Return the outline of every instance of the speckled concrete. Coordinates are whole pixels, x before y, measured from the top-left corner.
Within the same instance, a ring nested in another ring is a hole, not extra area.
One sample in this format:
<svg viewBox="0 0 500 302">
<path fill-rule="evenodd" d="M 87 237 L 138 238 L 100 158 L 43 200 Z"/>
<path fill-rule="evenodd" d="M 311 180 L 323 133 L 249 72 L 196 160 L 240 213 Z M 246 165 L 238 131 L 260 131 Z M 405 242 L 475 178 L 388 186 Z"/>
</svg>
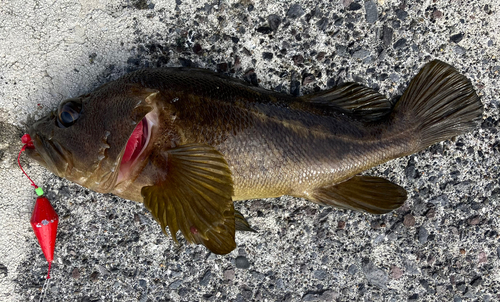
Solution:
<svg viewBox="0 0 500 302">
<path fill-rule="evenodd" d="M 21 136 L 30 122 L 51 110 L 63 99 L 84 93 L 129 71 L 144 67 L 165 66 L 194 66 L 217 70 L 267 88 L 293 94 L 309 93 L 348 81 L 360 82 L 390 97 L 398 97 L 421 65 L 435 58 L 450 63 L 471 79 L 485 107 L 482 124 L 475 131 L 436 145 L 415 155 L 392 161 L 366 172 L 371 175 L 384 176 L 405 187 L 409 193 L 408 202 L 394 213 L 378 216 L 328 208 L 290 197 L 236 203 L 236 207 L 247 217 L 258 233 L 237 233 L 237 250 L 225 256 L 212 255 L 202 246 L 176 245 L 166 237 L 141 204 L 95 193 L 56 177 L 25 158 L 22 163 L 38 184 L 42 184 L 61 218 L 52 275 L 45 301 L 498 301 L 500 297 L 500 200 L 499 78 L 500 6 L 486 1 L 389 1 L 251 1 L 112 1 L 3 1 L 0 5 L 0 295 L 0 301 L 38 301 L 48 268 L 29 223 L 35 195 L 15 162 Z"/>
</svg>

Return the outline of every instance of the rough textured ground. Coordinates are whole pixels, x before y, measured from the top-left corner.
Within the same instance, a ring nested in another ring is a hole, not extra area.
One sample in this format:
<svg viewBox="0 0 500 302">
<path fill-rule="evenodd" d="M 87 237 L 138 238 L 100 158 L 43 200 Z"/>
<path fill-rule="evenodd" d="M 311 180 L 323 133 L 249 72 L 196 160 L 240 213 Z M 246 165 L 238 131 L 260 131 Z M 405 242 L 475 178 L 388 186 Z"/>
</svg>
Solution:
<svg viewBox="0 0 500 302">
<path fill-rule="evenodd" d="M 435 301 L 498 301 L 500 297 L 500 193 L 499 82 L 500 7 L 487 1 L 353 1 L 299 0 L 291 3 L 257 0 L 227 1 L 159 0 L 119 1 L 28 0 L 0 2 L 0 272 L 0 301 L 38 301 L 48 267 L 28 222 L 35 195 L 15 163 L 21 136 L 30 122 L 51 110 L 63 99 L 85 93 L 106 82 L 138 68 L 161 66 L 196 66 L 216 70 L 267 88 L 294 94 L 308 93 L 348 81 L 360 82 L 391 97 L 399 96 L 419 67 L 434 58 L 449 62 L 470 78 L 482 99 L 485 109 L 482 124 L 473 132 L 436 145 L 420 153 L 379 166 L 365 173 L 386 177 L 406 188 L 410 194 L 407 203 L 394 213 L 378 216 L 321 207 L 303 200 L 286 197 L 237 203 L 237 207 L 260 232 L 237 235 L 238 249 L 225 256 L 212 255 L 202 246 L 175 245 L 165 236 L 142 205 L 111 196 L 94 193 L 52 175 L 36 164 L 23 160 L 23 164 L 38 184 L 42 184 L 61 218 L 52 275 L 46 301 Z"/>
</svg>

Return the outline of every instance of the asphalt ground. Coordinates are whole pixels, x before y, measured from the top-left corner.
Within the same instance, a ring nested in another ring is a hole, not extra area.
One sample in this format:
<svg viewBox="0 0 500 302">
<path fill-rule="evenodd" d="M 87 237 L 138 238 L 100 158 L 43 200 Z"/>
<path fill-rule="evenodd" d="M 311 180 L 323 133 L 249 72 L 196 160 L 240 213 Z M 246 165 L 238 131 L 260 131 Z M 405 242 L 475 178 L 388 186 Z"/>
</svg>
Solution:
<svg viewBox="0 0 500 302">
<path fill-rule="evenodd" d="M 22 164 L 38 185 L 43 186 L 60 218 L 52 275 L 44 301 L 496 301 L 500 299 L 499 196 L 500 192 L 499 81 L 500 6 L 489 1 L 278 1 L 99 1 L 0 1 L 0 256 L 0 301 L 39 301 L 48 267 L 29 223 L 36 195 L 15 163 L 22 135 L 32 121 L 54 109 L 61 100 L 80 95 L 136 69 L 160 66 L 186 66 L 206 68 L 267 88 L 291 94 L 306 94 L 345 82 L 359 82 L 391 98 L 398 98 L 421 66 L 435 58 L 453 65 L 471 80 L 484 105 L 483 119 L 476 130 L 435 145 L 419 153 L 383 164 L 364 173 L 387 178 L 408 190 L 408 199 L 403 207 L 389 214 L 378 216 L 319 206 L 308 201 L 289 197 L 239 202 L 235 204 L 259 233 L 237 233 L 237 249 L 225 256 L 212 255 L 203 246 L 177 245 L 163 233 L 142 204 L 96 193 L 57 177 L 23 156 Z"/>
</svg>

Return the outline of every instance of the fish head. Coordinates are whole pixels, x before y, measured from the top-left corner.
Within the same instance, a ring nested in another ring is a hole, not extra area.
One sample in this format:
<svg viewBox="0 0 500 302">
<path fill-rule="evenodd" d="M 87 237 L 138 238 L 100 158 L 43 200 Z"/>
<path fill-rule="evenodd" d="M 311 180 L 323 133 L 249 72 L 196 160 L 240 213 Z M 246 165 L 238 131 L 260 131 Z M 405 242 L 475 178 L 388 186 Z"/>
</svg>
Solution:
<svg viewBox="0 0 500 302">
<path fill-rule="evenodd" d="M 103 86 L 91 93 L 62 101 L 57 109 L 34 123 L 29 130 L 34 145 L 34 149 L 28 149 L 27 154 L 55 174 L 95 191 L 104 193 L 112 191 L 115 186 L 131 168 L 141 155 L 148 144 L 155 119 L 153 113 L 156 106 L 154 99 L 159 92 L 133 83 L 114 82 Z"/>
</svg>

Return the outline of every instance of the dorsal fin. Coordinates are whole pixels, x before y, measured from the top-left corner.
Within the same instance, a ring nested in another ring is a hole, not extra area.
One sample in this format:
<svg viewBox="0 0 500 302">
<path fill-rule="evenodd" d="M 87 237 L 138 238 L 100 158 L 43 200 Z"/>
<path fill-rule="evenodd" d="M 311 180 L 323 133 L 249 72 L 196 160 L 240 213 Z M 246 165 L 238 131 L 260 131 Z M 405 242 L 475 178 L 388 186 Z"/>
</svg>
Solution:
<svg viewBox="0 0 500 302">
<path fill-rule="evenodd" d="M 392 104 L 390 100 L 374 90 L 356 83 L 346 83 L 346 84 L 327 90 L 316 93 L 310 95 L 306 95 L 302 97 L 305 101 L 321 106 L 326 106 L 342 110 L 355 116 L 355 117 L 367 122 L 379 120 L 388 114 L 392 108 Z"/>
</svg>

